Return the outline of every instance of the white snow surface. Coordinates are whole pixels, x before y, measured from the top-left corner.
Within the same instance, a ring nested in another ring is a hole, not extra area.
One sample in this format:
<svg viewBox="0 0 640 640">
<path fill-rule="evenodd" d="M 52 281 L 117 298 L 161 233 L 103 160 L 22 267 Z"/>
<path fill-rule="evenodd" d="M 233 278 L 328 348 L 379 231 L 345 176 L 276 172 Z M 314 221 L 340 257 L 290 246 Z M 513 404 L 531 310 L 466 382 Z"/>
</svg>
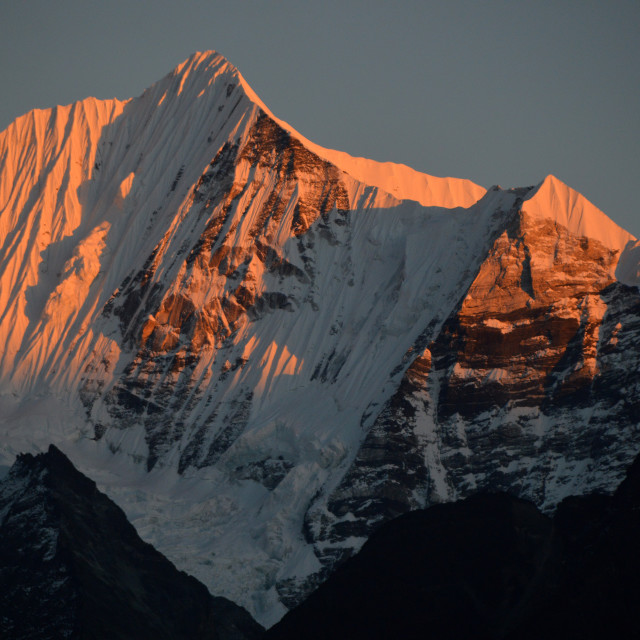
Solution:
<svg viewBox="0 0 640 640">
<path fill-rule="evenodd" d="M 162 243 L 156 278 L 179 289 L 184 268 L 179 248 L 202 233 L 204 226 L 193 219 L 193 186 L 226 142 L 242 145 L 261 112 L 271 114 L 238 73 L 221 55 L 209 52 L 194 55 L 137 98 L 125 102 L 88 99 L 66 107 L 31 111 L 0 133 L 0 391 L 0 466 L 10 464 L 17 453 L 43 451 L 53 441 L 124 510 L 141 535 L 182 568 L 203 581 L 214 595 L 223 595 L 246 607 L 267 627 L 286 613 L 274 585 L 286 577 L 302 578 L 320 569 L 319 562 L 301 533 L 304 514 L 316 495 L 329 492 L 339 482 L 381 407 L 393 392 L 402 374 L 403 357 L 427 325 L 443 323 L 470 283 L 485 254 L 501 212 L 510 210 L 517 198 L 511 191 L 486 191 L 467 180 L 427 176 L 402 165 L 380 163 L 321 148 L 277 121 L 309 150 L 338 167 L 349 198 L 348 225 L 334 227 L 331 243 L 318 236 L 313 255 L 316 276 L 309 290 L 296 283 L 286 292 L 298 303 L 294 313 L 273 312 L 243 326 L 223 354 L 204 347 L 198 371 L 204 394 L 192 413 L 185 438 L 205 423 L 207 405 L 223 406 L 249 390 L 253 394 L 248 422 L 239 437 L 214 465 L 177 472 L 177 462 L 186 440 L 177 441 L 153 471 L 146 471 L 147 444 L 142 423 L 110 429 L 97 441 L 78 392 L 87 366 L 99 360 L 113 364 L 102 371 L 102 382 L 108 389 L 134 357 L 124 348 L 115 319 L 101 318 L 102 309 L 127 275 L 142 268 L 142 261 Z M 622 281 L 637 283 L 638 251 L 633 238 L 558 179 L 549 176 L 522 205 L 529 214 L 548 217 L 625 254 Z M 237 472 L 248 465 L 280 456 L 292 467 L 273 491 Z M 281 231 L 276 242 L 282 258 L 303 269 L 297 239 Z M 254 265 L 261 291 L 275 291 L 283 282 Z M 236 241 L 241 246 L 260 202 L 254 203 L 237 226 Z M 231 372 L 219 386 L 208 385 L 239 356 L 250 364 Z M 190 285 L 205 301 L 217 284 L 204 281 Z M 106 409 L 98 402 L 91 417 L 109 420 Z M 249 168 L 238 165 L 234 179 L 240 180 Z M 313 377 L 324 366 L 329 382 Z M 256 170 L 253 180 L 272 180 Z M 282 218 L 293 215 L 294 199 Z"/>
</svg>

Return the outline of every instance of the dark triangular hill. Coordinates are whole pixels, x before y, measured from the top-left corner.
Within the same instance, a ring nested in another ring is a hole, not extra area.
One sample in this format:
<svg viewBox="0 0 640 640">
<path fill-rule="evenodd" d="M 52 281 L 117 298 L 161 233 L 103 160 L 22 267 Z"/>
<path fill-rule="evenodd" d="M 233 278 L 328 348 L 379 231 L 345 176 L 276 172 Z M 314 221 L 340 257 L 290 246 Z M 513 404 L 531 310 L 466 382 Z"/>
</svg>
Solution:
<svg viewBox="0 0 640 640">
<path fill-rule="evenodd" d="M 262 630 L 246 611 L 223 598 L 213 598 L 200 582 L 182 572 L 150 545 L 142 541 L 119 507 L 97 489 L 95 483 L 80 473 L 59 450 L 51 446 L 46 454 L 20 456 L 0 487 L 0 637 L 7 638 L 92 638 L 242 639 L 260 637 Z"/>
<path fill-rule="evenodd" d="M 640 594 L 640 458 L 614 496 L 594 495 L 566 499 L 551 520 L 531 504 L 504 494 L 478 495 L 460 502 L 409 513 L 381 526 L 358 554 L 342 565 L 320 588 L 265 635 L 270 640 L 329 638 L 369 639 L 383 638 L 480 639 L 598 638 L 631 637 L 640 631 L 640 610 L 637 605 Z"/>
</svg>

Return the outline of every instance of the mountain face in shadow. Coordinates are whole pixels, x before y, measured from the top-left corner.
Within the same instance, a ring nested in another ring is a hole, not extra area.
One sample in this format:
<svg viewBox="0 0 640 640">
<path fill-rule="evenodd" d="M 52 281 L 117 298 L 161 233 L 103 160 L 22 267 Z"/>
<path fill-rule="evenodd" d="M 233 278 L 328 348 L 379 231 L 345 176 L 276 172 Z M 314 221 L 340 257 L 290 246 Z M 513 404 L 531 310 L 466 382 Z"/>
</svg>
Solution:
<svg viewBox="0 0 640 640">
<path fill-rule="evenodd" d="M 223 598 L 214 598 L 200 582 L 182 572 L 150 545 L 142 541 L 119 507 L 97 489 L 95 483 L 80 473 L 58 449 L 51 445 L 47 453 L 34 456 L 26 454 L 19 457 L 0 487 L 0 633 L 3 638 L 148 638 L 240 640 L 260 637 L 262 629 L 245 610 Z"/>
<path fill-rule="evenodd" d="M 629 631 L 640 629 L 640 612 L 637 605 L 640 588 L 640 555 L 637 542 L 640 536 L 640 459 L 636 460 L 626 479 L 613 496 L 593 495 L 564 499 L 553 518 L 544 515 L 532 504 L 505 494 L 481 494 L 459 502 L 411 512 L 381 526 L 355 556 L 344 563 L 319 589 L 264 635 L 269 640 L 301 638 L 372 638 L 488 639 L 584 638 L 629 637 Z"/>
</svg>

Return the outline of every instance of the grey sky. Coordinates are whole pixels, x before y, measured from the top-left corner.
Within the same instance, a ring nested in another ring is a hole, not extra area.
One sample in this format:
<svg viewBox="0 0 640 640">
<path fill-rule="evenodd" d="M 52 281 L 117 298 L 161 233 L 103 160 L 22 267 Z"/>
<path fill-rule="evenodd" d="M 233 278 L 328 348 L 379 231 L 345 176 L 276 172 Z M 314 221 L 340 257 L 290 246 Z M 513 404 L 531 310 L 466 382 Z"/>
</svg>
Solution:
<svg viewBox="0 0 640 640">
<path fill-rule="evenodd" d="M 31 108 L 65 104 L 92 95 L 102 98 L 136 96 L 196 50 L 214 49 L 229 58 L 272 111 L 317 144 L 376 159 L 401 162 L 431 174 L 469 178 L 482 185 L 522 186 L 535 184 L 550 172 L 576 189 L 637 237 L 640 233 L 640 211 L 634 191 L 640 183 L 640 6 L 639 0 L 473 1 L 301 1 L 237 0 L 233 1 L 5 0 L 0 5 L 0 129 Z"/>
</svg>

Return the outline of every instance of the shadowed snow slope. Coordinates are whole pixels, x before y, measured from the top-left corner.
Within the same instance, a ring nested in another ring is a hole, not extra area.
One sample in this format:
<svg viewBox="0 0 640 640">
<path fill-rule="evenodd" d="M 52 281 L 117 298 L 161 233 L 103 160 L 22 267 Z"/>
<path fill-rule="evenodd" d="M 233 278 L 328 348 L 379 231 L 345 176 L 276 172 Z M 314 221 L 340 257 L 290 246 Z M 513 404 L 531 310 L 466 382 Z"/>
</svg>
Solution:
<svg viewBox="0 0 640 640">
<path fill-rule="evenodd" d="M 122 506 L 143 536 L 214 591 L 236 600 L 269 625 L 329 572 L 336 562 L 358 549 L 376 524 L 406 510 L 466 495 L 476 488 L 506 488 L 549 509 L 571 491 L 612 490 L 637 447 L 638 331 L 637 253 L 632 238 L 578 194 L 551 176 L 536 188 L 485 190 L 466 180 L 430 177 L 403 166 L 360 159 L 314 145 L 270 113 L 224 57 L 209 52 L 194 55 L 138 97 L 127 102 L 90 100 L 21 117 L 0 135 L 0 432 L 7 464 L 19 451 L 36 451 L 54 442 Z"/>
</svg>

